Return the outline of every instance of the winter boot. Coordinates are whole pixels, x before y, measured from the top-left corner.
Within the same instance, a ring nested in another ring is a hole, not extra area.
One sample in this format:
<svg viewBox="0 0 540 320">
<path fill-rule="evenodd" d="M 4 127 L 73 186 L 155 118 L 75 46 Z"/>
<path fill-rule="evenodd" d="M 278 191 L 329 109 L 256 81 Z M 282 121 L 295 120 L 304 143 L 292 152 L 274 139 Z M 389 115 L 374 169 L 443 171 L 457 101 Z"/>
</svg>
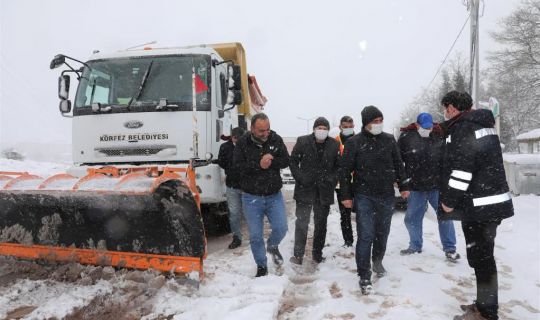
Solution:
<svg viewBox="0 0 540 320">
<path fill-rule="evenodd" d="M 288 260 L 292 263 L 298 265 L 302 265 L 303 262 L 303 258 L 294 256 L 293 256 Z"/>
<path fill-rule="evenodd" d="M 345 241 L 343 246 L 341 247 L 351 247 L 353 246 L 353 242 L 351 241 Z"/>
<path fill-rule="evenodd" d="M 387 272 L 384 267 L 381 260 L 374 260 L 373 263 L 372 267 L 372 271 L 376 274 L 377 277 L 384 277 L 387 273 Z"/>
<path fill-rule="evenodd" d="M 456 261 L 460 259 L 460 254 L 454 251 L 449 251 L 444 253 L 448 261 L 456 263 L 458 262 Z"/>
<path fill-rule="evenodd" d="M 411 255 L 417 253 L 422 253 L 422 251 L 420 250 L 414 250 L 410 248 L 408 248 L 400 251 L 400 255 L 404 256 L 409 255 Z"/>
<path fill-rule="evenodd" d="M 230 249 L 234 249 L 240 246 L 241 245 L 241 241 L 239 237 L 235 236 L 233 236 L 233 240 L 232 241 L 229 245 L 228 248 Z"/>
<path fill-rule="evenodd" d="M 313 261 L 318 264 L 322 263 L 322 262 L 326 261 L 326 258 L 321 255 L 316 255 L 314 256 L 313 257 Z"/>
<path fill-rule="evenodd" d="M 360 287 L 362 295 L 369 295 L 374 293 L 373 287 L 371 281 L 367 279 L 361 279 L 359 282 Z"/>
<path fill-rule="evenodd" d="M 255 276 L 256 277 L 260 277 L 268 275 L 268 271 L 267 267 L 263 267 L 259 266 L 257 268 L 257 272 Z"/>
<path fill-rule="evenodd" d="M 277 246 L 273 247 L 269 247 L 267 248 L 267 252 L 270 253 L 274 264 L 278 266 L 281 266 L 283 263 L 283 258 Z"/>
</svg>

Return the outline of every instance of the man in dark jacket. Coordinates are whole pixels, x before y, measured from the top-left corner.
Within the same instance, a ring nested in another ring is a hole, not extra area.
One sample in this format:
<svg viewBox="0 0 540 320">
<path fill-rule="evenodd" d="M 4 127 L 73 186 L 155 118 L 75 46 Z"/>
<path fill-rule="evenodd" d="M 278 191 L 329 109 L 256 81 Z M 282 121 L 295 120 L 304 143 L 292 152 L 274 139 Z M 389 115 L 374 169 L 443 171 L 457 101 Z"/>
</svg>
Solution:
<svg viewBox="0 0 540 320">
<path fill-rule="evenodd" d="M 423 239 L 422 234 L 422 225 L 428 202 L 439 216 L 442 212 L 439 208 L 439 186 L 442 157 L 443 133 L 441 127 L 437 124 L 433 124 L 432 116 L 428 113 L 420 113 L 417 118 L 417 122 L 401 129 L 402 133 L 397 142 L 406 168 L 407 176 L 411 179 L 409 183 L 410 194 L 408 201 L 407 210 L 404 221 L 409 234 L 410 240 L 408 248 L 400 251 L 401 255 L 409 255 L 422 252 Z M 446 258 L 452 262 L 456 262 L 460 257 L 456 250 L 456 239 L 453 221 L 438 219 L 438 226 L 440 238 Z"/>
<path fill-rule="evenodd" d="M 242 194 L 240 187 L 240 173 L 238 168 L 233 167 L 233 156 L 236 143 L 239 138 L 245 133 L 244 129 L 240 127 L 237 127 L 232 130 L 229 140 L 221 145 L 219 150 L 218 161 L 219 166 L 225 170 L 226 178 L 226 194 L 229 213 L 229 222 L 233 239 L 227 248 L 232 249 L 239 247 L 241 244 L 242 239 L 241 228 L 242 204 L 241 200 Z"/>
<path fill-rule="evenodd" d="M 279 266 L 284 262 L 278 246 L 287 233 L 287 222 L 283 197 L 281 192 L 282 184 L 280 170 L 289 166 L 289 156 L 285 145 L 281 137 L 270 129 L 270 123 L 268 118 L 263 112 L 253 116 L 251 122 L 251 131 L 240 138 L 237 143 L 234 153 L 233 164 L 241 171 L 242 204 L 249 232 L 251 249 L 257 266 L 257 272 L 256 277 L 263 276 L 268 274 L 264 237 L 263 239 L 264 214 L 268 219 L 272 230 L 267 242 L 267 251 L 271 254 L 274 264 Z"/>
<path fill-rule="evenodd" d="M 325 242 L 327 227 L 327 218 L 329 213 L 330 205 L 334 203 L 334 189 L 337 183 L 338 177 L 339 143 L 328 135 L 330 127 L 328 120 L 322 116 L 315 120 L 313 127 L 314 132 L 309 135 L 299 137 L 292 152 L 289 166 L 296 182 L 294 192 L 294 198 L 296 202 L 296 218 L 295 231 L 294 254 L 289 261 L 296 264 L 302 264 L 305 250 L 310 214 L 313 207 L 314 214 L 314 229 L 312 258 L 316 263 L 320 263 L 324 260 L 322 252 Z"/>
<path fill-rule="evenodd" d="M 476 302 L 471 305 L 462 305 L 464 314 L 453 319 L 498 319 L 498 286 L 496 262 L 493 255 L 497 228 L 502 220 L 513 215 L 513 205 L 506 180 L 499 138 L 494 127 L 495 121 L 491 110 L 471 110 L 473 100 L 469 94 L 453 91 L 446 94 L 442 99 L 446 121 L 443 125 L 446 136 L 443 159 L 443 173 L 440 200 L 442 209 L 451 217 L 456 217 L 462 220 L 462 227 L 466 242 L 468 263 L 475 270 L 477 289 Z"/>
<path fill-rule="evenodd" d="M 338 201 L 338 205 L 340 213 L 340 219 L 341 229 L 345 247 L 352 247 L 354 241 L 352 229 L 351 217 L 352 209 L 344 207 L 341 202 L 342 198 L 341 194 L 341 190 L 338 183 L 338 185 L 336 188 L 336 194 Z M 346 141 L 354 135 L 354 123 L 353 119 L 349 116 L 343 116 L 340 121 L 340 133 L 335 139 L 339 142 L 340 146 L 340 155 L 343 156 L 344 146 Z"/>
<path fill-rule="evenodd" d="M 344 198 L 342 202 L 345 207 L 351 208 L 353 204 L 350 194 L 354 192 L 354 200 L 358 238 L 356 248 L 356 255 L 357 271 L 360 278 L 359 284 L 363 295 L 372 293 L 370 257 L 373 261 L 373 271 L 380 277 L 385 275 L 386 271 L 382 265 L 391 224 L 394 202 L 394 183 L 398 182 L 402 197 L 406 198 L 408 194 L 406 185 L 405 170 L 394 136 L 383 132 L 383 115 L 375 106 L 367 106 L 361 112 L 363 128 L 361 132 L 348 140 L 345 146 L 341 165 L 340 184 Z M 355 182 L 351 183 L 351 173 Z"/>
</svg>

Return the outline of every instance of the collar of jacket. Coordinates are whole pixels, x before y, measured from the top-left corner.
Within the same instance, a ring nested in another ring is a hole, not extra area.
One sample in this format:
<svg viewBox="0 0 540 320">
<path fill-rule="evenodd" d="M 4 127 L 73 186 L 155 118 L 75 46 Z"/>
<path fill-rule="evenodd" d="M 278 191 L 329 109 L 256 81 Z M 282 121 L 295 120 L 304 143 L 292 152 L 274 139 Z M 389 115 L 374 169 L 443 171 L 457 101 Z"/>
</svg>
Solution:
<svg viewBox="0 0 540 320">
<path fill-rule="evenodd" d="M 449 130 L 454 124 L 458 122 L 466 115 L 472 111 L 472 109 L 468 109 L 470 110 L 466 110 L 460 113 L 454 117 L 448 120 L 443 123 L 446 130 Z"/>
<path fill-rule="evenodd" d="M 275 139 L 275 132 L 271 130 L 270 131 L 269 135 L 266 141 L 261 144 L 256 143 L 252 138 L 253 134 L 252 132 L 249 132 L 248 139 L 246 140 L 250 141 L 248 142 L 257 145 L 262 146 L 266 144 L 274 141 Z"/>
<path fill-rule="evenodd" d="M 400 128 L 400 131 L 405 132 L 414 131 L 418 131 L 416 125 L 416 123 L 412 123 L 408 125 L 408 126 Z M 439 135 L 443 135 L 443 129 L 439 123 L 434 123 L 432 133 L 438 134 Z"/>
<path fill-rule="evenodd" d="M 378 137 L 382 136 L 384 132 L 379 133 L 381 134 L 375 135 L 371 134 L 367 129 L 364 128 L 366 127 L 362 127 L 361 135 L 362 134 L 366 136 L 366 137 L 376 139 Z"/>
</svg>

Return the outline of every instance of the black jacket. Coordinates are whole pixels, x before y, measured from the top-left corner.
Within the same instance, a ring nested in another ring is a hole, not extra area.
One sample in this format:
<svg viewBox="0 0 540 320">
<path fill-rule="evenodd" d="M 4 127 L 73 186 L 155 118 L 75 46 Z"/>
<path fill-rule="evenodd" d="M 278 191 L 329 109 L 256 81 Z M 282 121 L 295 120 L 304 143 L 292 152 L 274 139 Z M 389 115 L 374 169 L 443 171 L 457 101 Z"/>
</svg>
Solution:
<svg viewBox="0 0 540 320">
<path fill-rule="evenodd" d="M 396 141 L 393 136 L 384 132 L 378 135 L 373 135 L 362 128 L 362 132 L 348 139 L 345 145 L 344 152 L 341 163 L 340 178 L 340 185 L 344 200 L 351 199 L 351 192 L 371 196 L 393 197 L 395 193 L 393 185 L 395 181 L 398 183 L 400 191 L 408 190 L 405 170 Z M 354 170 L 353 181 L 351 184 L 351 174 Z"/>
<path fill-rule="evenodd" d="M 405 164 L 407 177 L 411 179 L 409 182 L 409 189 L 413 191 L 430 191 L 439 189 L 442 160 L 443 133 L 441 128 L 437 123 L 434 127 L 429 137 L 425 138 L 421 137 L 414 123 L 404 128 L 400 128 L 402 132 L 398 140 L 398 146 L 400 150 L 401 156 Z"/>
<path fill-rule="evenodd" d="M 280 169 L 286 168 L 289 164 L 289 156 L 285 145 L 281 137 L 272 130 L 267 140 L 261 145 L 254 142 L 251 137 L 251 131 L 238 139 L 234 153 L 233 161 L 234 167 L 238 169 L 241 175 L 241 190 L 247 193 L 260 196 L 272 195 L 280 191 L 282 184 Z M 260 166 L 260 161 L 263 155 L 269 153 L 273 155 L 273 160 L 269 169 L 262 169 Z"/>
<path fill-rule="evenodd" d="M 225 170 L 226 178 L 226 186 L 231 188 L 240 189 L 240 183 L 241 177 L 240 173 L 238 169 L 233 167 L 233 158 L 235 146 L 231 140 L 226 141 L 228 142 L 223 143 L 220 147 L 218 158 L 218 162 L 219 166 Z"/>
<path fill-rule="evenodd" d="M 463 212 L 461 219 L 465 221 L 488 221 L 504 219 L 513 215 L 513 205 L 506 180 L 499 138 L 494 128 L 495 121 L 492 112 L 488 110 L 475 110 L 464 112 L 444 123 L 446 136 L 444 150 L 440 201 L 447 206 Z"/>
<path fill-rule="evenodd" d="M 294 192 L 294 199 L 300 202 L 310 203 L 315 200 L 315 197 L 318 193 L 318 199 L 322 205 L 329 205 L 334 203 L 334 190 L 338 180 L 339 158 L 339 148 L 340 144 L 335 139 L 328 137 L 323 144 L 317 144 L 314 134 L 298 137 L 292 152 L 289 166 L 292 174 L 296 182 Z M 322 157 L 318 158 L 318 145 L 323 148 L 321 153 Z"/>
</svg>

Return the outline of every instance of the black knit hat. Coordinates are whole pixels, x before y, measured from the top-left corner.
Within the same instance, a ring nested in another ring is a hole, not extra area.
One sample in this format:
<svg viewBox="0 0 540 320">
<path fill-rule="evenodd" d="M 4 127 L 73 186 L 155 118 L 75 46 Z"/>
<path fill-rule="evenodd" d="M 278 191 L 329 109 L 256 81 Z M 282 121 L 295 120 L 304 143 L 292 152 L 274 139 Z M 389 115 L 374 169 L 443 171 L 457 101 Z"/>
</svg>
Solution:
<svg viewBox="0 0 540 320">
<path fill-rule="evenodd" d="M 375 119 L 383 116 L 382 112 L 376 107 L 374 106 L 366 106 L 361 112 L 362 121 L 362 125 L 365 126 L 371 122 Z"/>
<path fill-rule="evenodd" d="M 324 117 L 319 117 L 314 121 L 313 128 L 315 128 L 319 126 L 324 126 L 330 129 L 330 125 L 328 120 Z"/>
</svg>

